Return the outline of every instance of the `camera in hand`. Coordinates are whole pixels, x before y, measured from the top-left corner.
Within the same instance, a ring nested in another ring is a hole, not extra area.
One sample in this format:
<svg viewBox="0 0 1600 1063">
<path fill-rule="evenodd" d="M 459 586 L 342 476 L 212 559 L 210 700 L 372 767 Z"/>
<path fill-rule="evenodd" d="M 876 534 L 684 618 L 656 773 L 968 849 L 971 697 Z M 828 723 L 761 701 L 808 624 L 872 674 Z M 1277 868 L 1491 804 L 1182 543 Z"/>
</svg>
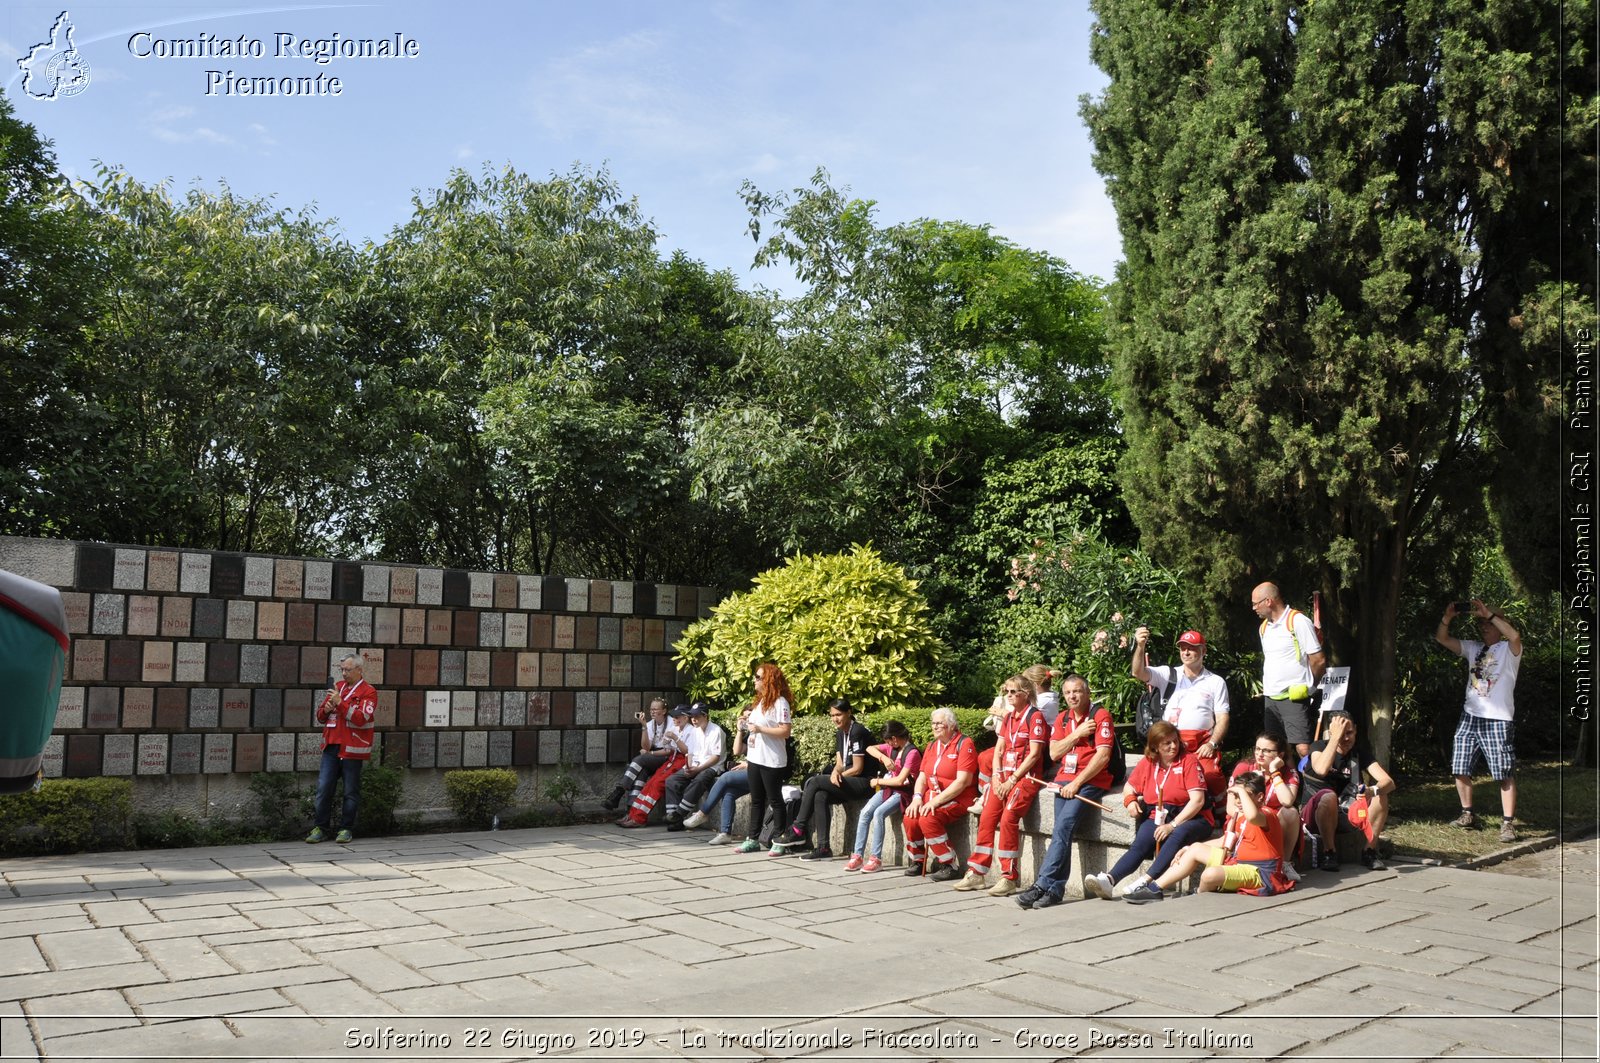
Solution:
<svg viewBox="0 0 1600 1063">
<path fill-rule="evenodd" d="M 1471 601 L 1458 601 L 1454 603 L 1454 608 L 1458 614 L 1468 614 L 1472 612 L 1473 608 Z"/>
</svg>

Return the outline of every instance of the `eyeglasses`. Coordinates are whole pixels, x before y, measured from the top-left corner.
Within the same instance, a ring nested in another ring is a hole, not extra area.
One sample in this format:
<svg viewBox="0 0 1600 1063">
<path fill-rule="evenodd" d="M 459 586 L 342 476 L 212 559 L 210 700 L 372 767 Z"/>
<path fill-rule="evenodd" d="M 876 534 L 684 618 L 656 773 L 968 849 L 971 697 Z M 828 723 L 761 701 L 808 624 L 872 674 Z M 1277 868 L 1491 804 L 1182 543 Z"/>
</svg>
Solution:
<svg viewBox="0 0 1600 1063">
<path fill-rule="evenodd" d="M 1021 694 L 1025 695 L 1027 691 L 1017 688 L 1007 688 L 1002 691 L 1003 694 L 1008 696 Z"/>
<path fill-rule="evenodd" d="M 1274 747 L 1265 747 L 1256 746 L 1254 752 L 1259 755 L 1278 755 L 1280 751 Z"/>
<path fill-rule="evenodd" d="M 1259 599 L 1252 599 L 1251 603 L 1253 607 L 1258 607 L 1270 604 L 1273 599 L 1267 598 L 1263 598 Z"/>
</svg>

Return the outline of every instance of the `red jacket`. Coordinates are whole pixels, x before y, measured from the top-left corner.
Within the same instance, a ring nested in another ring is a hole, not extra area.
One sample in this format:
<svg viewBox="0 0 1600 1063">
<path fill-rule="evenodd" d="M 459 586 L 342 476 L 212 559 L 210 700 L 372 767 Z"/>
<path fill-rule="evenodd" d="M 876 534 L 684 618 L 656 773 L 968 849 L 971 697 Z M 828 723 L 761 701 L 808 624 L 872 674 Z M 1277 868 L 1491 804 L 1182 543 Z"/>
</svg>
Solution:
<svg viewBox="0 0 1600 1063">
<path fill-rule="evenodd" d="M 355 683 L 337 682 L 334 690 L 317 710 L 317 718 L 323 725 L 323 748 L 337 744 L 340 748 L 340 759 L 367 760 L 372 752 L 377 698 L 375 689 L 363 679 Z"/>
</svg>

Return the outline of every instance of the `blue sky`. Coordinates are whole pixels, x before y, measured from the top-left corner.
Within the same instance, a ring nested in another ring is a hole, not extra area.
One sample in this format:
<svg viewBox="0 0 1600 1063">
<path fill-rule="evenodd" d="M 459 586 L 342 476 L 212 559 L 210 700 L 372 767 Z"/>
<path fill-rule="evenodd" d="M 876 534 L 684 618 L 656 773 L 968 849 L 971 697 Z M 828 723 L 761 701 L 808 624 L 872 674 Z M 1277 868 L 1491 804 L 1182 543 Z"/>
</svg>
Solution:
<svg viewBox="0 0 1600 1063">
<path fill-rule="evenodd" d="M 144 181 L 231 188 L 290 207 L 313 204 L 353 241 L 379 240 L 410 216 L 412 193 L 442 186 L 452 169 L 513 166 L 535 176 L 603 165 L 660 230 L 663 255 L 675 249 L 749 279 L 753 248 L 737 189 L 746 178 L 768 192 L 804 184 L 820 165 L 856 196 L 876 200 L 883 224 L 926 217 L 986 224 L 1016 243 L 1052 253 L 1080 272 L 1110 279 L 1120 251 L 1114 220 L 1078 113 L 1078 96 L 1100 91 L 1105 79 L 1087 60 L 1090 17 L 1086 7 L 1049 2 L 796 3 L 712 2 L 421 3 L 395 0 L 353 6 L 126 2 L 70 5 L 77 48 L 89 66 L 89 85 L 77 95 L 41 101 L 25 94 L 16 61 L 47 38 L 63 6 L 11 0 L 0 11 L 0 81 L 18 115 L 50 138 L 63 171 L 89 178 L 99 160 Z M 279 32 L 299 38 L 405 38 L 417 42 L 414 59 L 336 58 L 325 64 L 275 54 Z M 340 96 L 248 97 L 208 91 L 210 69 L 246 78 L 338 76 Z M 140 56 L 157 40 L 202 38 L 260 40 L 263 58 Z M 786 288 L 785 278 L 766 273 L 755 280 Z"/>
</svg>

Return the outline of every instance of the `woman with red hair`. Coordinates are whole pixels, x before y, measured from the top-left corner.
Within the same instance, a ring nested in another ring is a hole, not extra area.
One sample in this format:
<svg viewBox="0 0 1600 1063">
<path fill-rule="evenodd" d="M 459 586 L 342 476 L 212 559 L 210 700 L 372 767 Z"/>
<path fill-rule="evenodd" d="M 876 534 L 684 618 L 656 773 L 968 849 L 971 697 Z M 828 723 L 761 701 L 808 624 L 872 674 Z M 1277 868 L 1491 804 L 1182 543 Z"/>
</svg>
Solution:
<svg viewBox="0 0 1600 1063">
<path fill-rule="evenodd" d="M 760 824 L 763 806 L 771 809 L 773 817 L 771 856 L 786 855 L 786 849 L 780 842 L 789 828 L 782 790 L 788 766 L 786 742 L 791 733 L 793 694 L 781 669 L 771 661 L 759 664 L 755 671 L 755 700 L 741 712 L 738 726 L 746 741 L 751 804 L 750 811 L 752 824 Z M 762 848 L 756 837 L 757 829 L 739 848 L 738 852 L 751 853 Z"/>
</svg>

